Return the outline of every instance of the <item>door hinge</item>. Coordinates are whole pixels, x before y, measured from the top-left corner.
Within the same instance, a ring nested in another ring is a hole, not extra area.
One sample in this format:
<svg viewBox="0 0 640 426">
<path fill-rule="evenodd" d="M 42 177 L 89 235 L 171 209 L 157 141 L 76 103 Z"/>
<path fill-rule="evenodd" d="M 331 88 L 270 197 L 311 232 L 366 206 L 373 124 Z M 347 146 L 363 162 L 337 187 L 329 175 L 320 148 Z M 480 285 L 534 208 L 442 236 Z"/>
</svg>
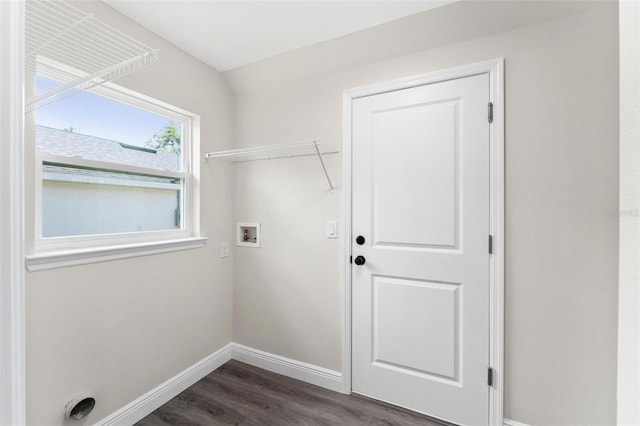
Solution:
<svg viewBox="0 0 640 426">
<path fill-rule="evenodd" d="M 493 104 L 494 103 L 490 102 L 488 104 L 488 122 L 491 123 L 493 122 Z"/>
<path fill-rule="evenodd" d="M 350 264 L 354 263 L 353 262 L 353 256 L 350 256 Z"/>
<path fill-rule="evenodd" d="M 493 239 L 492 235 L 489 235 L 488 238 L 488 250 L 489 254 L 493 254 Z"/>
<path fill-rule="evenodd" d="M 487 382 L 488 386 L 492 386 L 493 384 L 493 374 L 494 376 L 493 369 L 490 367 L 488 367 L 488 371 Z"/>
</svg>

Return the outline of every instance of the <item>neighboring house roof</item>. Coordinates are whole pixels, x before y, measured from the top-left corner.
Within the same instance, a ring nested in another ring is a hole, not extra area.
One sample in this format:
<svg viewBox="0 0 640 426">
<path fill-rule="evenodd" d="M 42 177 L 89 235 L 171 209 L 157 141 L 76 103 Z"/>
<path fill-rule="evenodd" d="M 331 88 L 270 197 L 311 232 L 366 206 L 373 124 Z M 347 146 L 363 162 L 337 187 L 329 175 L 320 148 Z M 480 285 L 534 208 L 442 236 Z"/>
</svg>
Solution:
<svg viewBox="0 0 640 426">
<path fill-rule="evenodd" d="M 35 130 L 35 137 L 37 149 L 52 154 L 70 156 L 78 156 L 88 159 L 119 163 L 166 170 L 179 170 L 179 154 L 172 153 L 129 145 L 116 141 L 93 136 L 36 125 Z"/>
</svg>

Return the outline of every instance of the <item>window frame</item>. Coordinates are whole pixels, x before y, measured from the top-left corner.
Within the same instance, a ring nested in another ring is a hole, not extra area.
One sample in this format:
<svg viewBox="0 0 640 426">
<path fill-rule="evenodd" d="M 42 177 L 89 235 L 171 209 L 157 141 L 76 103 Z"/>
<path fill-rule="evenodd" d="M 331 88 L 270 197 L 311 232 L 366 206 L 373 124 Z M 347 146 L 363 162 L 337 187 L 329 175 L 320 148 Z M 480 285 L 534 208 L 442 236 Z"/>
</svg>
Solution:
<svg viewBox="0 0 640 426">
<path fill-rule="evenodd" d="M 200 236 L 199 211 L 199 138 L 200 116 L 159 100 L 112 83 L 105 83 L 87 90 L 91 93 L 163 116 L 182 124 L 181 145 L 181 171 L 158 169 L 112 162 L 52 154 L 38 150 L 35 145 L 34 239 L 32 253 L 26 257 L 27 270 L 38 270 L 124 258 L 201 247 L 207 240 Z M 78 167 L 94 167 L 117 172 L 132 172 L 160 177 L 183 178 L 181 214 L 182 229 L 52 237 L 43 237 L 43 162 L 50 162 L 65 166 Z M 47 66 L 45 77 L 53 78 L 68 71 Z"/>
</svg>

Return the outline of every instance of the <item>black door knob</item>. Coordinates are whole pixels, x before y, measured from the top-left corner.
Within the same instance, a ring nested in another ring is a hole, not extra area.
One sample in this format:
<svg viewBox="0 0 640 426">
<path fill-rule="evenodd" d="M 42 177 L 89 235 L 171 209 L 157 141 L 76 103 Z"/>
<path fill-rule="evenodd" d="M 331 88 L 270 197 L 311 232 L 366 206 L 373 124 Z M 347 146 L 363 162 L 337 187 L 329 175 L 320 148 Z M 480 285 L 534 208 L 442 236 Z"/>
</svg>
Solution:
<svg viewBox="0 0 640 426">
<path fill-rule="evenodd" d="M 355 240 L 358 245 L 363 245 L 365 242 L 365 238 L 362 236 L 357 236 Z"/>
<path fill-rule="evenodd" d="M 355 258 L 354 263 L 359 266 L 364 265 L 366 261 L 365 257 L 364 257 L 360 255 Z"/>
</svg>

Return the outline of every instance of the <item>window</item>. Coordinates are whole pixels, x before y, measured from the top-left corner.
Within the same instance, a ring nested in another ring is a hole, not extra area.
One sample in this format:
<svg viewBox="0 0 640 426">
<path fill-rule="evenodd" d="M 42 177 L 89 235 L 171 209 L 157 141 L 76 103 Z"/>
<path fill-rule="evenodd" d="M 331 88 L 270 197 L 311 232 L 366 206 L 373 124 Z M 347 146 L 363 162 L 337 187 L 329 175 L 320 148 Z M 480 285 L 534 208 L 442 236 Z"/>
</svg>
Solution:
<svg viewBox="0 0 640 426">
<path fill-rule="evenodd" d="M 34 111 L 36 155 L 36 201 L 34 254 L 50 252 L 170 241 L 197 237 L 196 210 L 194 184 L 195 178 L 193 153 L 197 152 L 197 140 L 193 140 L 199 117 L 116 85 L 110 84 L 77 94 Z M 58 84 L 53 76 L 37 75 L 36 92 L 43 86 Z"/>
</svg>

